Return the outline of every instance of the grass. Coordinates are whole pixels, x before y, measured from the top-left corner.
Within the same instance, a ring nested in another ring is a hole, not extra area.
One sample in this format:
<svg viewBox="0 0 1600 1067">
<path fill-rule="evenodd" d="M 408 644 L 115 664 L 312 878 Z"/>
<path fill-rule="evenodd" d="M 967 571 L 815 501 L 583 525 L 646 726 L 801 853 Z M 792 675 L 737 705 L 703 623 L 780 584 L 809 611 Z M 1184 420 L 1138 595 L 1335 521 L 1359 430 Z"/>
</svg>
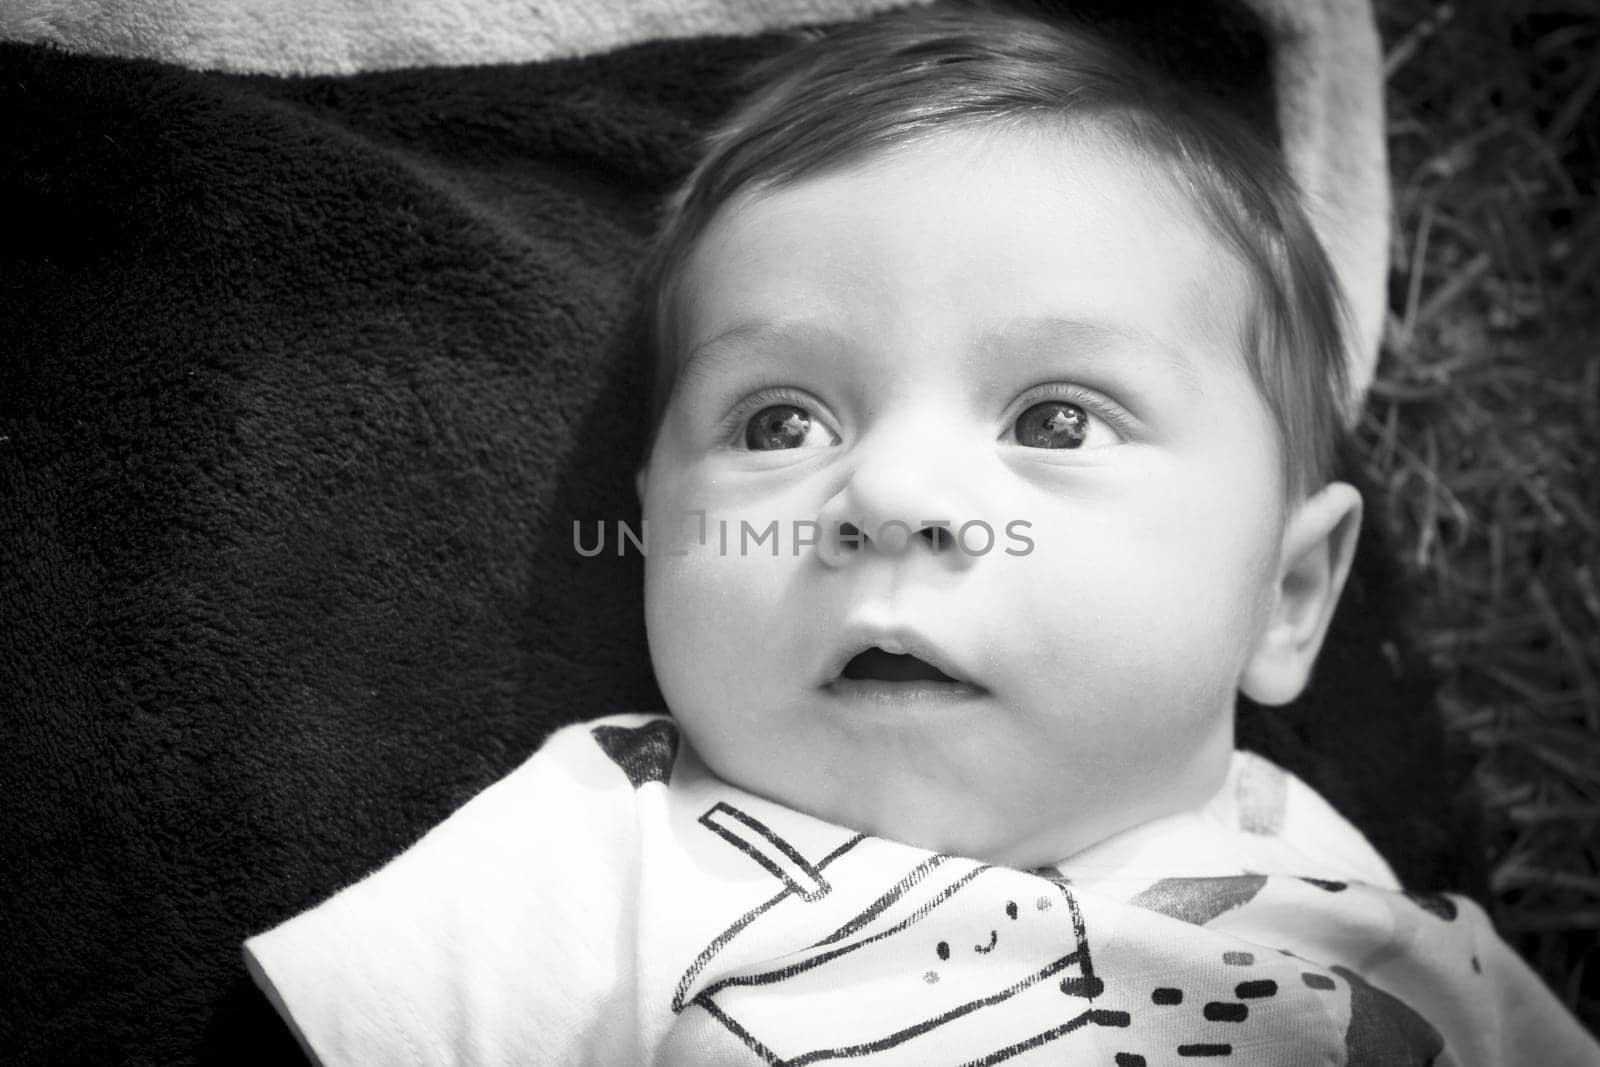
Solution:
<svg viewBox="0 0 1600 1067">
<path fill-rule="evenodd" d="M 1390 319 L 1376 384 L 1360 432 L 1369 469 L 1422 599 L 1415 639 L 1443 681 L 1442 701 L 1449 726 L 1469 750 L 1489 820 L 1492 911 L 1502 931 L 1594 1032 L 1600 1033 L 1600 462 L 1600 0 L 1463 0 L 1455 5 L 1419 0 L 1378 0 L 1387 57 L 1390 153 L 1395 205 Z"/>
</svg>

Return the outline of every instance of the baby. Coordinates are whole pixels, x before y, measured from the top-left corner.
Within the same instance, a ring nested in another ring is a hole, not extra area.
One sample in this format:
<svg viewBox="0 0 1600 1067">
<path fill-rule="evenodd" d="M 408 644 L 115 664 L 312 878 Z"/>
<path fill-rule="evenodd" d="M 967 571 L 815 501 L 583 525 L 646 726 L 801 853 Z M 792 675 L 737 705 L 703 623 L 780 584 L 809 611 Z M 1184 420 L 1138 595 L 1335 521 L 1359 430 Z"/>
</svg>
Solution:
<svg viewBox="0 0 1600 1067">
<path fill-rule="evenodd" d="M 692 1064 L 1176 1063 L 1203 1056 L 1247 1063 L 1580 1063 L 1600 1053 L 1465 899 L 1407 895 L 1365 840 L 1298 779 L 1232 747 L 1235 694 L 1280 705 L 1304 688 L 1350 566 L 1361 497 L 1331 475 L 1344 388 L 1342 314 L 1332 272 L 1273 151 L 1224 113 L 1085 28 L 961 8 L 911 12 L 851 27 L 779 58 L 749 101 L 722 125 L 665 218 L 651 271 L 649 315 L 657 372 L 654 439 L 637 481 L 648 539 L 645 599 L 652 662 L 672 717 L 626 714 L 571 728 L 380 872 L 246 945 L 251 972 L 322 1062 Z"/>
</svg>

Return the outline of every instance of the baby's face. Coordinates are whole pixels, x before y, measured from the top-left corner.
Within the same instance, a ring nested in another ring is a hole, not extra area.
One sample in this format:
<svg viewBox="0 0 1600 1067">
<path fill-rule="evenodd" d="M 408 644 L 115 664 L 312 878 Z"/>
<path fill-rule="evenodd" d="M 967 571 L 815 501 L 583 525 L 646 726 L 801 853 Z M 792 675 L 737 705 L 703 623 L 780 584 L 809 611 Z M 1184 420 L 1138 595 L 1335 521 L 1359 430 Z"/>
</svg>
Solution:
<svg viewBox="0 0 1600 1067">
<path fill-rule="evenodd" d="M 1244 274 L 1165 180 L 1093 134 L 959 132 L 730 204 L 701 241 L 685 278 L 682 324 L 686 363 L 640 483 L 644 515 L 656 538 L 646 565 L 646 613 L 653 663 L 668 706 L 707 765 L 734 784 L 860 831 L 1016 866 L 1048 864 L 1125 827 L 1199 803 L 1219 786 L 1231 747 L 1235 691 L 1271 606 L 1285 512 L 1275 425 L 1243 365 L 1240 346 L 1248 289 Z M 949 534 L 909 536 L 935 519 L 949 523 Z"/>
</svg>

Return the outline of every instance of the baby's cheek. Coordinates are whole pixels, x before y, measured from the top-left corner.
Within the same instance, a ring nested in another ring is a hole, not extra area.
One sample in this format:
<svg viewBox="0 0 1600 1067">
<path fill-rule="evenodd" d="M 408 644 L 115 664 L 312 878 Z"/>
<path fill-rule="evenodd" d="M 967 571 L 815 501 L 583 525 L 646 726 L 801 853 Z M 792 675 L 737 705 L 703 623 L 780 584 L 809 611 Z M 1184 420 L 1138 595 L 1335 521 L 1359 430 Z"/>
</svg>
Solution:
<svg viewBox="0 0 1600 1067">
<path fill-rule="evenodd" d="M 794 656 L 793 613 L 784 610 L 784 591 L 758 559 L 721 554 L 714 540 L 687 553 L 649 559 L 646 576 L 646 624 L 652 662 L 660 689 L 670 711 L 681 720 L 695 747 L 709 756 L 732 744 L 723 761 L 751 759 L 750 747 L 763 735 L 758 717 L 770 704 L 783 679 L 782 664 Z"/>
<path fill-rule="evenodd" d="M 717 633 L 705 624 L 715 618 L 712 576 L 706 574 L 706 564 L 692 555 L 675 556 L 660 553 L 646 562 L 645 603 L 647 635 L 653 665 L 669 706 L 695 699 L 694 691 L 702 684 L 714 659 Z"/>
</svg>

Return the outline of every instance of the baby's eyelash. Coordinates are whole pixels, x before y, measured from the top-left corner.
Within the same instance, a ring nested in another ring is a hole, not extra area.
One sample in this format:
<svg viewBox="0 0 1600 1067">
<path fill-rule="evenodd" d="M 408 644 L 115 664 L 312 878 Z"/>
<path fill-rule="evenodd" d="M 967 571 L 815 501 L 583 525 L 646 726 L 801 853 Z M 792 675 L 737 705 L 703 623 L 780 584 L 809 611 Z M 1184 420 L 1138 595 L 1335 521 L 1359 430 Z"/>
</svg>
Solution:
<svg viewBox="0 0 1600 1067">
<path fill-rule="evenodd" d="M 1137 422 L 1127 411 L 1098 392 L 1075 384 L 1058 382 L 1040 385 L 1025 392 L 1022 399 L 1015 405 L 1007 425 L 1031 405 L 1053 400 L 1075 404 L 1106 423 L 1121 436 L 1128 438 L 1136 432 Z M 802 408 L 815 417 L 828 418 L 825 410 L 815 398 L 804 392 L 787 386 L 771 386 L 747 395 L 731 408 L 718 427 L 719 439 L 730 442 L 742 441 L 749 419 L 765 407 L 784 404 Z"/>
<path fill-rule="evenodd" d="M 1033 404 L 1054 400 L 1075 404 L 1105 422 L 1125 438 L 1130 438 L 1137 430 L 1136 420 L 1125 410 L 1098 392 L 1070 383 L 1050 383 L 1028 390 L 1014 407 L 1013 420 Z"/>
<path fill-rule="evenodd" d="M 765 407 L 782 404 L 790 405 L 804 409 L 814 415 L 821 414 L 821 407 L 815 399 L 802 392 L 786 387 L 779 386 L 762 389 L 746 397 L 736 404 L 719 428 L 719 438 L 731 442 L 743 439 L 745 427 L 750 418 Z"/>
</svg>

